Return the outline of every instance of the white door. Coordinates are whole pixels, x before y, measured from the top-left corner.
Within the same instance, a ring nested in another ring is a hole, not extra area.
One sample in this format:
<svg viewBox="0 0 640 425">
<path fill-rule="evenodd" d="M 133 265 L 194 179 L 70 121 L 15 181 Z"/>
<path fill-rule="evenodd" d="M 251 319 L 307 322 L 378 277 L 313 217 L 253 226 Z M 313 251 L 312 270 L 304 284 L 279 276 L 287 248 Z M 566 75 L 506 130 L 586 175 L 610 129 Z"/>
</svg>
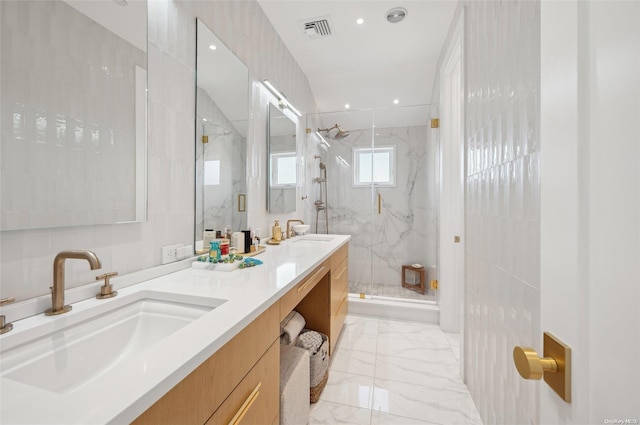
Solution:
<svg viewBox="0 0 640 425">
<path fill-rule="evenodd" d="M 541 312 L 541 330 L 553 333 L 572 348 L 572 403 L 565 403 L 544 382 L 540 384 L 540 424 L 574 424 L 640 423 L 640 89 L 640 1 L 576 1 L 562 2 L 541 2 Z"/>
<path fill-rule="evenodd" d="M 464 118 L 463 114 L 464 92 L 463 58 L 464 54 L 463 36 L 464 14 L 460 14 L 440 71 L 441 91 L 440 186 L 439 234 L 439 266 L 438 275 L 440 295 L 440 328 L 446 332 L 459 332 L 462 328 L 462 317 L 464 302 L 464 186 L 465 179 L 464 170 Z"/>
</svg>

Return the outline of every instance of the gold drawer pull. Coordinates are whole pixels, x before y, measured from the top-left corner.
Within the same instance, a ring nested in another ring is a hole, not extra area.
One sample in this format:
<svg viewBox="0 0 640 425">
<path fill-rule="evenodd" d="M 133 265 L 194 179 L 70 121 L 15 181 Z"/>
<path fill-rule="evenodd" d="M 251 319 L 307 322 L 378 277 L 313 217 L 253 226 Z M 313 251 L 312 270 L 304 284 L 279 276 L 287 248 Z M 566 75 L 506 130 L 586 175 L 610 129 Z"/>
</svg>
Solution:
<svg viewBox="0 0 640 425">
<path fill-rule="evenodd" d="M 346 264 L 345 266 L 340 273 L 336 278 L 336 280 L 339 280 L 344 273 L 347 269 L 347 268 Z"/>
<path fill-rule="evenodd" d="M 261 382 L 260 381 L 245 401 L 229 423 L 229 425 L 235 425 L 239 424 L 247 412 L 255 401 L 259 395 L 259 390 L 261 386 Z"/>
<path fill-rule="evenodd" d="M 320 269 L 315 272 L 313 276 L 309 279 L 301 286 L 296 290 L 299 292 L 303 290 L 307 287 L 313 282 L 315 281 L 316 276 L 317 276 L 323 272 L 325 268 L 324 266 L 321 266 Z"/>
</svg>

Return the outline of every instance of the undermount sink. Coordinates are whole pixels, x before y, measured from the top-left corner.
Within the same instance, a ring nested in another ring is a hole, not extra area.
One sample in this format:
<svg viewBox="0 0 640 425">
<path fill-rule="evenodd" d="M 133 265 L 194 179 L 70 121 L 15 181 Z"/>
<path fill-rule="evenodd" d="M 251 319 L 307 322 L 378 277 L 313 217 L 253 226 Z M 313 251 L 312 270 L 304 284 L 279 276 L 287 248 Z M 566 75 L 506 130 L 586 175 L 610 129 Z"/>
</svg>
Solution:
<svg viewBox="0 0 640 425">
<path fill-rule="evenodd" d="M 2 377 L 47 390 L 59 393 L 67 393 L 75 390 L 94 379 L 106 373 L 126 358 L 147 349 L 223 303 L 227 300 L 154 291 L 140 291 L 106 304 L 95 306 L 68 316 L 16 333 L 14 338 L 3 338 L 1 344 L 0 369 Z"/>
<path fill-rule="evenodd" d="M 306 235 L 302 236 L 298 236 L 294 238 L 293 242 L 309 242 L 324 243 L 329 242 L 333 240 L 333 236 L 321 235 Z"/>
</svg>

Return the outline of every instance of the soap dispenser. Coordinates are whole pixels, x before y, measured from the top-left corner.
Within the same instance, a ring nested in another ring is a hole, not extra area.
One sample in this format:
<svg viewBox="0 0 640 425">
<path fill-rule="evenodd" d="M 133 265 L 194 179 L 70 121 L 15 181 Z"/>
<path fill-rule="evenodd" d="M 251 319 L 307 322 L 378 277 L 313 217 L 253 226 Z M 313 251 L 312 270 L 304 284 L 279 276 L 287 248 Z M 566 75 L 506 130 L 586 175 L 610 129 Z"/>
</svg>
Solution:
<svg viewBox="0 0 640 425">
<path fill-rule="evenodd" d="M 279 222 L 279 220 L 275 220 L 274 227 L 273 225 L 272 232 L 272 239 L 277 242 L 280 242 L 282 239 L 282 233 L 281 228 Z"/>
</svg>

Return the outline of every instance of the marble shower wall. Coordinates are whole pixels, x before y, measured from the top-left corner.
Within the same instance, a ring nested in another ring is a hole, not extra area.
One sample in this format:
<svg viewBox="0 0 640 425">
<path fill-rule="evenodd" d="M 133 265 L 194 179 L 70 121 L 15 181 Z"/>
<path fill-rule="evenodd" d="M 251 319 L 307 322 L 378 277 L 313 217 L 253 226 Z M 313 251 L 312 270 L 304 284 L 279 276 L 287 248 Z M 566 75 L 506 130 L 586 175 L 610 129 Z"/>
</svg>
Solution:
<svg viewBox="0 0 640 425">
<path fill-rule="evenodd" d="M 465 144 L 466 158 L 465 225 L 466 241 L 465 278 L 464 368 L 466 372 L 466 381 L 484 423 L 538 424 L 538 382 L 522 380 L 513 365 L 512 350 L 515 345 L 530 346 L 540 352 L 540 146 L 540 1 L 470 1 L 459 4 L 454 23 L 464 7 L 465 31 Z M 437 82 L 433 92 L 439 97 Z M 451 36 L 443 48 L 445 52 Z"/>
<path fill-rule="evenodd" d="M 196 17 L 200 18 L 249 68 L 251 84 L 251 120 L 247 137 L 247 217 L 249 225 L 265 229 L 274 217 L 266 213 L 266 134 L 267 104 L 273 97 L 257 82 L 267 78 L 283 91 L 297 108 L 305 112 L 316 112 L 316 105 L 307 79 L 256 1 L 192 1 L 154 0 L 149 2 L 148 43 L 148 222 L 141 223 L 0 232 L 0 296 L 21 300 L 47 294 L 51 283 L 53 258 L 60 251 L 68 248 L 93 250 L 101 259 L 104 271 L 116 271 L 123 274 L 161 265 L 161 246 L 176 243 L 193 244 L 194 232 L 195 120 L 195 59 Z M 95 272 L 89 270 L 85 262 L 69 261 L 66 267 L 66 282 L 69 287 L 95 282 Z M 300 141 L 305 129 L 299 129 Z"/>
<path fill-rule="evenodd" d="M 329 140 L 331 147 L 325 150 L 318 140 L 316 154 L 320 155 L 327 168 L 327 182 L 329 233 L 350 234 L 349 271 L 350 291 L 373 293 L 377 291 L 375 287 L 381 285 L 401 287 L 401 270 L 403 264 L 421 263 L 427 266 L 435 265 L 436 257 L 436 225 L 434 190 L 436 170 L 436 152 L 435 133 L 425 125 L 405 127 L 376 128 L 375 146 L 396 146 L 396 187 L 379 187 L 382 199 L 380 215 L 377 211 L 377 190 L 370 187 L 353 187 L 353 147 L 371 147 L 373 135 L 371 129 L 359 130 L 350 130 L 350 136 L 341 140 Z M 312 157 L 306 169 L 309 177 L 307 184 L 315 177 L 320 176 L 319 160 Z M 309 190 L 312 195 L 309 201 L 312 205 L 319 196 L 320 184 L 315 182 Z M 316 218 L 315 207 L 308 214 L 311 231 L 315 231 Z M 323 233 L 326 227 L 322 210 L 318 222 L 318 233 Z"/>
</svg>

